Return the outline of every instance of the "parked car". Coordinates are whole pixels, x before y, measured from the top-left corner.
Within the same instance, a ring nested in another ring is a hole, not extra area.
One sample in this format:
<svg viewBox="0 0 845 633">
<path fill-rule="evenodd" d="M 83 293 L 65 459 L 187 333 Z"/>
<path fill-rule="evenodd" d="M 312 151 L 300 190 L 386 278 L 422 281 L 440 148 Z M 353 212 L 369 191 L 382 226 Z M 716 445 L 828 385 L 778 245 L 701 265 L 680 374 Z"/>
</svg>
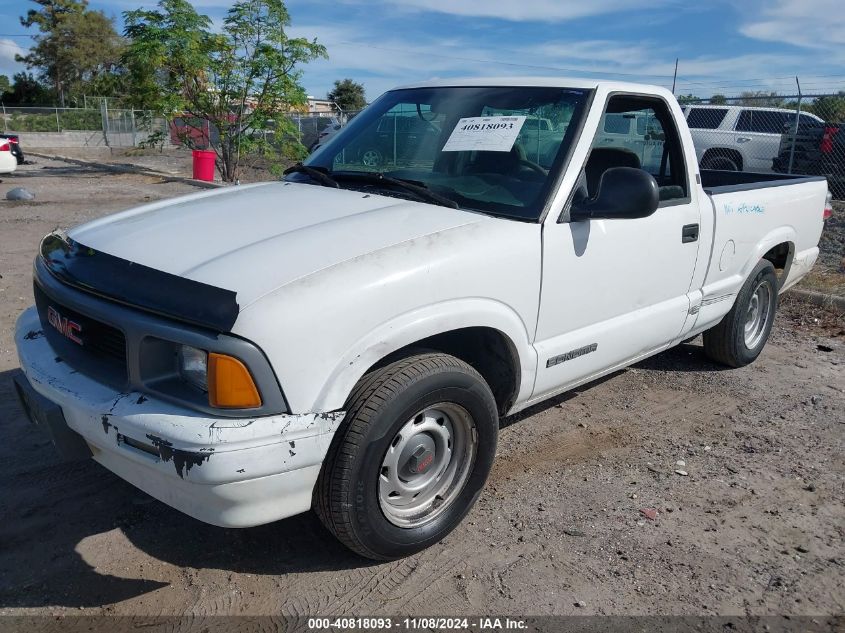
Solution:
<svg viewBox="0 0 845 633">
<path fill-rule="evenodd" d="M 15 155 L 13 152 L 13 148 L 14 144 L 11 140 L 0 138 L 0 174 L 8 174 L 13 172 L 16 170 L 18 163 Z"/>
<path fill-rule="evenodd" d="M 773 163 L 774 171 L 782 173 L 821 175 L 827 178 L 832 193 L 836 199 L 845 199 L 845 123 L 821 123 L 813 121 L 808 124 L 799 126 L 798 130 L 790 129 L 783 134 L 778 154 Z"/>
<path fill-rule="evenodd" d="M 436 119 L 431 121 L 410 113 L 406 114 L 391 114 L 381 117 L 378 122 L 359 134 L 353 142 L 349 143 L 344 154 L 345 160 L 357 162 L 366 167 L 375 169 L 385 165 L 396 165 L 410 158 L 432 160 L 436 154 L 440 128 Z"/>
<path fill-rule="evenodd" d="M 23 164 L 25 160 L 23 152 L 20 143 L 19 135 L 15 134 L 0 134 L 0 143 L 4 139 L 9 141 L 11 152 L 15 157 L 18 165 Z"/>
<path fill-rule="evenodd" d="M 691 131 L 697 157 L 702 168 L 707 169 L 771 173 L 773 160 L 778 154 L 782 132 L 790 125 L 794 125 L 796 112 L 790 109 L 718 105 L 693 105 L 684 107 L 688 125 Z M 823 121 L 811 113 L 801 113 L 799 121 L 802 125 Z"/>
<path fill-rule="evenodd" d="M 24 409 L 66 455 L 93 459 L 157 499 L 198 519 L 218 526 L 249 527 L 314 509 L 329 530 L 359 555 L 382 560 L 405 556 L 438 542 L 461 522 L 480 495 L 495 458 L 499 420 L 704 333 L 704 353 L 724 366 L 739 367 L 755 361 L 770 335 L 780 294 L 807 274 L 817 257 L 828 188 L 823 178 L 701 170 L 682 110 L 668 89 L 636 84 L 566 78 L 434 81 L 387 92 L 307 161 L 292 167 L 283 181 L 206 191 L 133 209 L 45 237 L 34 262 L 35 304 L 17 320 L 15 340 L 23 373 L 13 379 Z M 570 115 L 549 168 L 533 161 L 517 139 L 525 118 L 495 111 Z M 660 165 L 649 167 L 624 144 L 607 144 L 600 124 L 615 114 L 645 118 L 649 132 L 664 139 Z M 342 154 L 370 146 L 374 133 L 389 135 L 379 148 L 405 156 L 402 167 L 378 172 L 342 161 Z"/>
</svg>

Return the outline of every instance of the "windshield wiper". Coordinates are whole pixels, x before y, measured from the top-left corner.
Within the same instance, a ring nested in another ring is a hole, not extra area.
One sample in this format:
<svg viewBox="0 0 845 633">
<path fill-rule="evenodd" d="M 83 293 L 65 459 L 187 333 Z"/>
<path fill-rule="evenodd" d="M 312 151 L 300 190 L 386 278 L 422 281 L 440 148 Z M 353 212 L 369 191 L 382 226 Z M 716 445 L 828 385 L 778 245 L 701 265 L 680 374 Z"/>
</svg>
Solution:
<svg viewBox="0 0 845 633">
<path fill-rule="evenodd" d="M 300 162 L 295 164 L 284 171 L 284 175 L 287 175 L 291 173 L 301 173 L 305 174 L 322 185 L 334 188 L 340 188 L 339 183 L 331 177 L 323 170 L 305 165 Z"/>
<path fill-rule="evenodd" d="M 377 185 L 387 185 L 396 187 L 408 191 L 429 202 L 450 208 L 459 209 L 458 203 L 445 196 L 441 195 L 430 190 L 423 183 L 417 184 L 407 180 L 388 176 L 381 172 L 343 171 L 345 172 L 332 172 L 332 176 L 338 180 L 357 180 Z"/>
</svg>

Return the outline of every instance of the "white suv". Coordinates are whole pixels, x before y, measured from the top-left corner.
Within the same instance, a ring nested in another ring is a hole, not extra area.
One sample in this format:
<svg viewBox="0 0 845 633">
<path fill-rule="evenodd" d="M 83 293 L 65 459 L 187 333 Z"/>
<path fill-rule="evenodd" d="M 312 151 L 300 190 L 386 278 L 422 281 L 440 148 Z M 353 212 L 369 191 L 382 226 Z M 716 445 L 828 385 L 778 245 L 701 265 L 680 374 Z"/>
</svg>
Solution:
<svg viewBox="0 0 845 633">
<path fill-rule="evenodd" d="M 693 105 L 683 107 L 692 136 L 700 166 L 705 169 L 759 172 L 772 172 L 772 163 L 779 151 L 781 136 L 787 125 L 794 125 L 796 112 L 790 109 L 718 105 Z M 824 122 L 819 118 L 808 113 L 800 113 L 800 124 Z"/>
</svg>

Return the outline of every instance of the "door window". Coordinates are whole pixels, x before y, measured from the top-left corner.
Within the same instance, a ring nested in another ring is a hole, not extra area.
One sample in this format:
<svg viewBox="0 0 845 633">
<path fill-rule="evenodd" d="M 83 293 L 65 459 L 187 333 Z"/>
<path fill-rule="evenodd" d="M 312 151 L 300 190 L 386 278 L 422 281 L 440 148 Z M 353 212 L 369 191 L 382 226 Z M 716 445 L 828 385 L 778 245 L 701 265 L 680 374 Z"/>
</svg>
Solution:
<svg viewBox="0 0 845 633">
<path fill-rule="evenodd" d="M 653 175 L 660 188 L 661 202 L 687 198 L 688 188 L 683 152 L 674 118 L 666 103 L 658 99 L 619 95 L 610 99 L 601 125 L 593 142 L 590 156 L 585 167 L 582 181 L 590 198 L 596 196 L 601 174 L 613 167 L 631 167 L 643 169 Z"/>
<path fill-rule="evenodd" d="M 743 110 L 738 119 L 736 127 L 736 131 L 747 132 L 778 134 L 782 134 L 787 123 L 794 122 L 794 114 L 788 112 L 784 112 L 760 110 Z"/>
</svg>

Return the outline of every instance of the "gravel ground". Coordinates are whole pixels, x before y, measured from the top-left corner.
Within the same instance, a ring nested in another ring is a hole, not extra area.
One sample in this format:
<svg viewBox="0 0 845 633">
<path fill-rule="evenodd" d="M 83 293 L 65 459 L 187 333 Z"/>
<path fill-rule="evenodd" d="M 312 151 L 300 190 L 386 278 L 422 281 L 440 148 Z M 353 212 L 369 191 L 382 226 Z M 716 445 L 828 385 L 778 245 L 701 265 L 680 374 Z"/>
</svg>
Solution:
<svg viewBox="0 0 845 633">
<path fill-rule="evenodd" d="M 465 522 L 440 544 L 405 560 L 378 565 L 353 556 L 334 541 L 311 514 L 248 530 L 227 530 L 201 524 L 140 493 L 93 462 L 61 465 L 48 441 L 27 423 L 14 398 L 10 379 L 17 366 L 11 332 L 16 315 L 31 302 L 31 259 L 42 234 L 148 200 L 194 191 L 189 185 L 135 175 L 117 175 L 40 159 L 0 185 L 25 185 L 37 194 L 36 202 L 0 204 L 0 479 L 0 614 L 217 614 L 470 614 L 833 615 L 845 612 L 845 459 L 845 324 L 842 317 L 785 298 L 769 344 L 753 366 L 728 371 L 705 360 L 697 340 L 503 421 L 497 460 L 484 494 Z"/>
</svg>

